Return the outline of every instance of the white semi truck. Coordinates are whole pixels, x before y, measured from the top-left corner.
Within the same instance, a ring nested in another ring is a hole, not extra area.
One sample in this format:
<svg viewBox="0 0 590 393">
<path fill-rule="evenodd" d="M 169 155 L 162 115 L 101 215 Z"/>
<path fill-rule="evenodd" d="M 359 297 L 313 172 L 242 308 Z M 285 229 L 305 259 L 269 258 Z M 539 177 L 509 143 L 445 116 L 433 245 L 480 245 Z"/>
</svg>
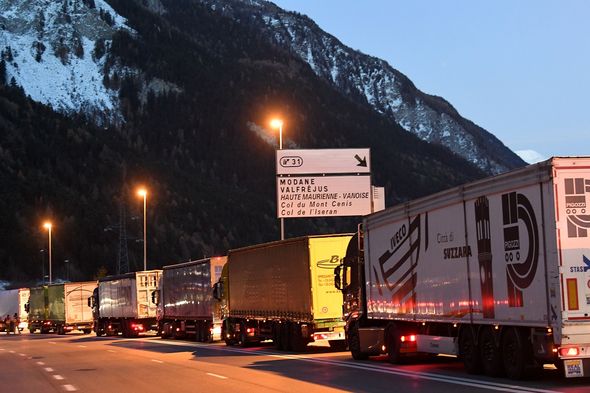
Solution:
<svg viewBox="0 0 590 393">
<path fill-rule="evenodd" d="M 97 336 L 108 335 L 117 335 L 121 332 L 124 337 L 136 337 L 145 331 L 157 329 L 157 307 L 151 300 L 152 293 L 158 289 L 162 270 L 150 270 L 127 273 L 120 275 L 104 277 L 98 280 L 98 286 L 92 296 L 88 298 L 88 304 L 93 308 L 94 322 L 94 329 Z"/>
<path fill-rule="evenodd" d="M 494 376 L 505 374 L 511 378 L 522 378 L 528 370 L 550 362 L 563 369 L 566 377 L 590 376 L 590 157 L 556 158 L 507 173 L 478 181 L 396 206 L 365 217 L 362 228 L 349 245 L 343 265 L 335 270 L 336 286 L 343 289 L 347 339 L 353 358 L 364 359 L 371 355 L 387 354 L 391 362 L 401 362 L 408 356 L 421 353 L 459 355 L 468 372 Z"/>
</svg>

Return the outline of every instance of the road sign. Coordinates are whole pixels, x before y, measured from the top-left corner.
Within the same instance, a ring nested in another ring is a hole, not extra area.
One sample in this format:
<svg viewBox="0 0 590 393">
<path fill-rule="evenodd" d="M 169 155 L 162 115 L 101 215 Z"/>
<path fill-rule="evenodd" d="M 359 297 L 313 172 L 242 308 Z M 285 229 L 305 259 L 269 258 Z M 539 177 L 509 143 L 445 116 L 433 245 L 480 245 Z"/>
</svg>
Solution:
<svg viewBox="0 0 590 393">
<path fill-rule="evenodd" d="M 284 218 L 320 217 L 339 216 L 352 216 L 365 215 L 371 213 L 371 199 L 370 150 L 366 148 L 354 149 L 278 150 L 276 155 L 277 175 L 277 217 Z"/>
<path fill-rule="evenodd" d="M 369 175 L 358 175 L 318 176 L 303 176 L 277 177 L 277 212 L 278 218 L 327 217 L 334 216 L 350 216 L 365 215 L 371 213 L 371 179 Z"/>
<path fill-rule="evenodd" d="M 320 149 L 276 150 L 276 161 L 277 175 L 314 174 L 352 174 L 361 173 L 370 174 L 370 149 L 366 148 L 360 148 L 356 149 Z"/>
</svg>

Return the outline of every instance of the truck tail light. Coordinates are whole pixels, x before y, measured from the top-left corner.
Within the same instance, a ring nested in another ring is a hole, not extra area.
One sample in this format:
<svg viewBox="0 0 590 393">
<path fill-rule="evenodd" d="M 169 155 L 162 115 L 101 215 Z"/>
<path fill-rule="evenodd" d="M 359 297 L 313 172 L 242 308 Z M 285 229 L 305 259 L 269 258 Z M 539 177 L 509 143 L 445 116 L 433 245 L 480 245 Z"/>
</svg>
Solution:
<svg viewBox="0 0 590 393">
<path fill-rule="evenodd" d="M 572 357 L 577 356 L 579 355 L 579 351 L 578 347 L 568 347 L 564 348 L 560 348 L 559 350 L 559 354 L 563 357 Z"/>
<path fill-rule="evenodd" d="M 402 335 L 400 338 L 401 342 L 416 342 L 416 335 L 410 335 L 406 336 Z"/>
<path fill-rule="evenodd" d="M 327 335 L 323 333 L 314 333 L 312 337 L 313 337 L 314 341 L 320 340 L 324 340 L 328 339 L 328 335 Z"/>
</svg>

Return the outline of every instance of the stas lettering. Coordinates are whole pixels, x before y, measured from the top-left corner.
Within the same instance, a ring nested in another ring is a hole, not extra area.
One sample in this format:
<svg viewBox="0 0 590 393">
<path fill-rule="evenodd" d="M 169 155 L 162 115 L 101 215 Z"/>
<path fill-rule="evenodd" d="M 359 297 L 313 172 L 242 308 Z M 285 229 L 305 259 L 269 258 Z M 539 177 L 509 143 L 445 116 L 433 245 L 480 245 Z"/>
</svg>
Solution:
<svg viewBox="0 0 590 393">
<path fill-rule="evenodd" d="M 590 226 L 590 215 L 588 215 L 586 197 L 586 193 L 590 193 L 590 180 L 582 178 L 565 178 L 565 203 L 567 219 L 568 238 L 583 237 L 587 237 Z"/>
<path fill-rule="evenodd" d="M 533 208 L 529 200 L 522 194 L 515 192 L 502 195 L 502 204 L 504 231 L 504 244 L 507 279 L 509 307 L 523 307 L 523 295 L 522 290 L 528 288 L 531 284 L 536 274 L 539 255 L 539 236 L 537 223 Z M 519 227 L 519 220 L 523 221 L 528 237 L 528 247 L 525 260 L 521 262 L 521 247 Z"/>
<path fill-rule="evenodd" d="M 483 318 L 495 318 L 494 304 L 495 304 L 493 288 L 492 256 L 491 249 L 490 213 L 489 211 L 489 201 L 484 195 L 475 201 L 475 220 L 476 224 L 478 257 L 483 311 Z"/>
<path fill-rule="evenodd" d="M 421 238 L 421 225 L 420 214 L 409 221 L 409 226 L 405 224 L 400 227 L 392 236 L 390 240 L 390 249 L 383 253 L 379 258 L 381 276 L 386 286 L 392 292 L 392 303 L 398 307 L 398 312 L 404 313 L 411 312 L 415 303 L 415 290 L 417 279 L 416 274 L 413 268 L 418 262 L 420 250 Z M 425 215 L 425 227 L 428 225 L 427 215 Z M 425 247 L 427 248 L 427 239 L 425 239 Z"/>
</svg>

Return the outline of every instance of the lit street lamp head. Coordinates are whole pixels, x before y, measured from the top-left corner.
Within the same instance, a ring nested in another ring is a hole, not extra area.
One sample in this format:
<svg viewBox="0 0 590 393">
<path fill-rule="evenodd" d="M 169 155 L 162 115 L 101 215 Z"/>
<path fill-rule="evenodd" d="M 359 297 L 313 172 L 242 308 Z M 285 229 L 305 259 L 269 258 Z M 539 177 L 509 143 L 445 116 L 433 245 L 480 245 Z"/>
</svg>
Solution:
<svg viewBox="0 0 590 393">
<path fill-rule="evenodd" d="M 144 188 L 140 188 L 139 190 L 138 188 L 137 194 L 138 196 L 143 197 L 145 198 L 147 195 L 147 190 Z"/>
<path fill-rule="evenodd" d="M 50 222 L 45 222 L 43 225 L 44 228 L 48 230 L 51 230 L 52 226 L 52 223 Z"/>
<path fill-rule="evenodd" d="M 283 121 L 280 119 L 272 119 L 270 123 L 271 127 L 275 129 L 280 128 L 283 126 Z"/>
</svg>

